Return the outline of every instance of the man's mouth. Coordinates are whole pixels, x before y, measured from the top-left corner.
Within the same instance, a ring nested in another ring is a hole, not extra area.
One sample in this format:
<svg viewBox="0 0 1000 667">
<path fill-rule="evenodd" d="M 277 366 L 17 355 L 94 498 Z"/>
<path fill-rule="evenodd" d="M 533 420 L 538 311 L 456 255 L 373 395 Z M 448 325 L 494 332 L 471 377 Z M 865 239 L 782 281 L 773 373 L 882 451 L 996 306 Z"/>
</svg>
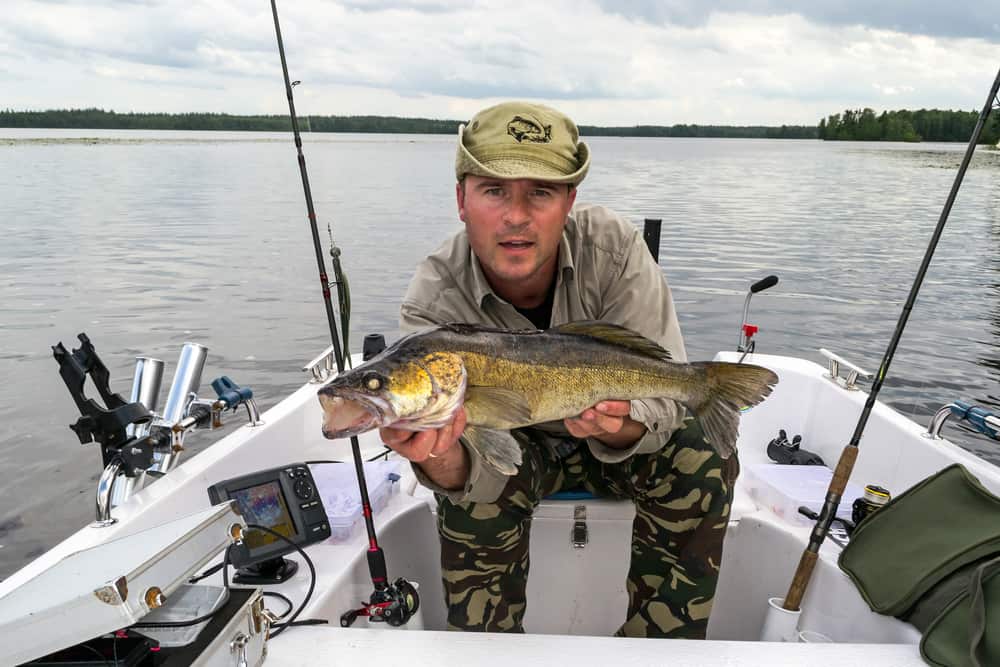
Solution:
<svg viewBox="0 0 1000 667">
<path fill-rule="evenodd" d="M 498 244 L 505 249 L 516 250 L 526 249 L 533 246 L 534 242 L 523 240 L 512 240 L 508 241 L 503 241 Z"/>
</svg>

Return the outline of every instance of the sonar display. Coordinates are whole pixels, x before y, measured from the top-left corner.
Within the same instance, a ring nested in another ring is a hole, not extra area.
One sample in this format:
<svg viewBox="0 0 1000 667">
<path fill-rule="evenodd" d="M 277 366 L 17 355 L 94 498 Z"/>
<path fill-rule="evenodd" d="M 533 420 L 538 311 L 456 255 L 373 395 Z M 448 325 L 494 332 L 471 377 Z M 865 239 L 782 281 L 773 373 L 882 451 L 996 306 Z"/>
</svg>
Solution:
<svg viewBox="0 0 1000 667">
<path fill-rule="evenodd" d="M 295 534 L 295 528 L 293 524 L 277 480 L 237 491 L 230 496 L 238 503 L 241 514 L 248 524 L 262 525 L 290 538 Z M 249 530 L 245 539 L 247 546 L 252 549 L 270 544 L 279 539 L 262 531 Z"/>
</svg>

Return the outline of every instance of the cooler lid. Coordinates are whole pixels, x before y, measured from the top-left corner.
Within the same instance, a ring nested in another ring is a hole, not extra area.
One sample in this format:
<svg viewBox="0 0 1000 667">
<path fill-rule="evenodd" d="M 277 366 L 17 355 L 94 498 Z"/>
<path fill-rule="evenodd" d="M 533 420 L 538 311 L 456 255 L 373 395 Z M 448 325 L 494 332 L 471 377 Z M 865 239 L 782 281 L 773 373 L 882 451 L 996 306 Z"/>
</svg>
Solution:
<svg viewBox="0 0 1000 667">
<path fill-rule="evenodd" d="M 0 652 L 0 663 L 18 664 L 134 624 L 151 610 L 145 598 L 154 587 L 167 597 L 232 542 L 231 529 L 234 524 L 246 526 L 230 501 L 168 523 L 120 537 L 69 555 L 0 599 L 0 636 L 9 638 Z"/>
</svg>

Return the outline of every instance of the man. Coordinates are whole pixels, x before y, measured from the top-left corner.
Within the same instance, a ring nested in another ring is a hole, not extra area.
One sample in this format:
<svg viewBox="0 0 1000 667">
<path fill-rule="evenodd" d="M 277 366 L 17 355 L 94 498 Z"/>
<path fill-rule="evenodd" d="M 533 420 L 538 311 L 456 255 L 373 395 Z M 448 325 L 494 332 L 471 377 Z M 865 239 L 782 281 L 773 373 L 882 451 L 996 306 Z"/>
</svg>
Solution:
<svg viewBox="0 0 1000 667">
<path fill-rule="evenodd" d="M 528 540 L 533 509 L 545 495 L 581 485 L 595 494 L 632 499 L 637 507 L 628 580 L 629 610 L 618 635 L 704 638 L 716 583 L 736 468 L 735 457 L 721 461 L 679 404 L 664 400 L 605 401 L 553 427 L 516 431 L 524 459 L 517 475 L 507 478 L 490 468 L 460 440 L 466 422 L 463 409 L 441 429 L 418 433 L 384 427 L 380 433 L 385 443 L 412 462 L 420 482 L 436 491 L 443 577 L 451 629 L 522 632 L 528 564 Z M 517 329 L 541 329 L 576 320 L 604 320 L 630 328 L 660 343 L 679 362 L 687 359 L 670 291 L 636 228 L 606 208 L 575 204 L 577 187 L 588 171 L 591 156 L 574 123 L 558 111 L 541 105 L 513 102 L 485 109 L 460 128 L 456 164 L 458 214 L 466 227 L 420 264 L 400 309 L 403 330 L 415 330 L 439 323 L 461 321 Z"/>
</svg>

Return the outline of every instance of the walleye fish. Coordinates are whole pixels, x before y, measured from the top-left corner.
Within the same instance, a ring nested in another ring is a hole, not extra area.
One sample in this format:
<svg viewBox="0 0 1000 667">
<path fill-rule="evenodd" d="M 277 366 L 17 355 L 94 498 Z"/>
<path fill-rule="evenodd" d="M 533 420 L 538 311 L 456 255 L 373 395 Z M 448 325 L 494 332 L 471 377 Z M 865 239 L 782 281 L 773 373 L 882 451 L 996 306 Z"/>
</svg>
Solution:
<svg viewBox="0 0 1000 667">
<path fill-rule="evenodd" d="M 741 408 L 756 405 L 768 395 L 779 378 L 770 370 L 754 365 L 716 362 L 674 363 L 668 351 L 654 342 L 626 328 L 604 322 L 580 320 L 543 331 L 514 331 L 469 324 L 445 324 L 406 336 L 367 362 L 337 376 L 317 392 L 324 411 L 323 433 L 328 439 L 343 438 L 384 426 L 417 431 L 441 428 L 463 404 L 468 418 L 463 440 L 481 454 L 486 462 L 507 475 L 515 474 L 522 457 L 519 446 L 508 430 L 576 416 L 605 399 L 668 398 L 680 402 L 698 416 L 708 440 L 724 459 L 733 454 Z"/>
</svg>

